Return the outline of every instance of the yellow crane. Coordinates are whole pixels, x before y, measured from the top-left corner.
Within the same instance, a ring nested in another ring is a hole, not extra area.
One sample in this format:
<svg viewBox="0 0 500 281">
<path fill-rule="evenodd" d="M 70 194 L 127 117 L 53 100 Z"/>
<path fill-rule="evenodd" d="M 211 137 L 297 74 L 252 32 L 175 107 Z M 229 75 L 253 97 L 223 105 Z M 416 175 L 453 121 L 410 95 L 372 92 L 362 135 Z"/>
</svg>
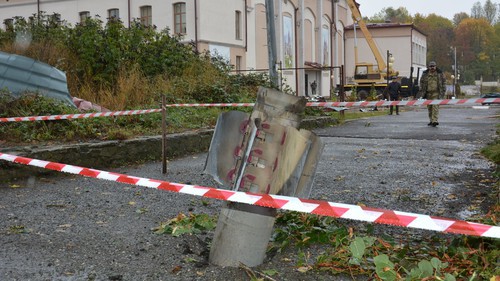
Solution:
<svg viewBox="0 0 500 281">
<path fill-rule="evenodd" d="M 346 84 L 344 89 L 349 90 L 356 89 L 357 97 L 362 100 L 366 99 L 372 89 L 375 89 L 377 96 L 381 95 L 387 84 L 387 80 L 388 76 L 398 75 L 398 73 L 393 71 L 390 66 L 388 67 L 364 21 L 359 10 L 358 5 L 354 0 L 347 0 L 347 3 L 351 11 L 352 17 L 354 21 L 354 32 L 356 32 L 356 23 L 360 27 L 365 39 L 371 50 L 376 60 L 377 64 L 366 62 L 358 62 L 358 56 L 357 43 L 354 47 L 355 61 L 354 84 Z"/>
</svg>

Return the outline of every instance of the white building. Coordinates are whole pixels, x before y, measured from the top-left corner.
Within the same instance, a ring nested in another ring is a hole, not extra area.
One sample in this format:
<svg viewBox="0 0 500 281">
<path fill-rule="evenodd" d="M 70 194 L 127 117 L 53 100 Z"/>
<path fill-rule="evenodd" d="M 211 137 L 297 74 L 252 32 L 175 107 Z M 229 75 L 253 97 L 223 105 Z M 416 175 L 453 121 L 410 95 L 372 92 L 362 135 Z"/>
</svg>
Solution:
<svg viewBox="0 0 500 281">
<path fill-rule="evenodd" d="M 210 50 L 228 59 L 235 69 L 243 71 L 254 70 L 265 71 L 269 68 L 265 0 L 189 0 L 181 1 L 157 0 L 0 0 L 0 20 L 4 22 L 4 26 L 13 22 L 17 16 L 28 18 L 42 11 L 49 15 L 53 15 L 72 25 L 80 23 L 87 17 L 99 15 L 102 21 L 111 18 L 118 18 L 127 26 L 132 20 L 138 20 L 145 25 L 153 25 L 160 29 L 169 28 L 171 33 L 183 35 L 184 42 L 192 42 L 198 51 Z M 281 80 L 300 96 L 311 95 L 311 84 L 316 81 L 317 87 L 316 94 L 330 97 L 331 91 L 340 80 L 339 66 L 346 65 L 346 77 L 354 62 L 350 58 L 351 45 L 346 44 L 345 27 L 353 23 L 351 13 L 345 0 L 274 0 L 274 21 L 276 34 L 277 56 L 277 68 L 281 69 L 280 74 Z M 399 52 L 410 52 L 411 49 L 403 49 Z"/>
<path fill-rule="evenodd" d="M 416 78 L 418 70 L 421 74 L 426 68 L 426 59 L 427 45 L 426 36 L 412 24 L 386 23 L 378 23 L 376 24 L 367 24 L 367 27 L 374 40 L 379 52 L 387 63 L 387 57 L 388 51 L 393 60 L 393 69 L 399 72 L 399 76 L 409 77 L 412 66 L 414 71 L 412 76 Z M 375 57 L 358 26 L 354 32 L 354 26 L 350 25 L 345 28 L 345 43 L 346 49 L 345 53 L 346 59 L 346 78 L 349 82 L 354 73 L 354 48 L 357 43 L 358 55 L 359 62 L 371 62 L 375 63 Z"/>
</svg>

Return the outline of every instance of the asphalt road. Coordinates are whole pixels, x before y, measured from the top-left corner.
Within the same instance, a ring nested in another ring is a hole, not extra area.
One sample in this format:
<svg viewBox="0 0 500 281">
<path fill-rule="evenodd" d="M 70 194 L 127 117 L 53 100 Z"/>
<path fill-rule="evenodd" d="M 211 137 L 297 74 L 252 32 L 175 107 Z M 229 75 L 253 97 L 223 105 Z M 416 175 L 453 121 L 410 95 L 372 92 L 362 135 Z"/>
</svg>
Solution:
<svg viewBox="0 0 500 281">
<path fill-rule="evenodd" d="M 199 236 L 174 237 L 154 234 L 152 228 L 182 213 L 200 213 L 217 214 L 223 202 L 94 179 L 74 176 L 32 178 L 18 182 L 0 183 L 0 280 L 226 280 L 230 275 L 232 280 L 249 280 L 244 271 L 236 268 L 222 268 L 206 264 L 206 250 L 213 233 L 209 232 Z M 477 108 L 449 106 L 441 108 L 440 126 L 429 128 L 426 107 L 404 108 L 400 115 L 384 116 L 350 121 L 341 126 L 314 130 L 322 138 L 325 146 L 317 171 L 311 198 L 350 204 L 362 204 L 371 207 L 442 216 L 457 219 L 467 219 L 477 214 L 484 214 L 493 200 L 490 195 L 500 187 L 490 176 L 495 166 L 477 152 L 494 138 L 500 107 Z M 208 186 L 217 186 L 210 177 L 202 173 L 206 154 L 198 154 L 168 162 L 168 175 L 161 175 L 161 163 L 156 162 L 116 169 L 112 171 L 141 177 Z M 281 273 L 275 280 L 350 280 L 341 276 L 332 277 L 325 273 L 298 273 L 294 266 L 297 259 L 277 256 L 262 265 L 262 269 L 271 268 Z M 429 235 L 431 231 L 423 231 L 378 225 L 376 231 L 391 235 Z M 342 220 L 361 230 L 366 225 L 361 222 Z"/>
<path fill-rule="evenodd" d="M 405 107 L 401 107 L 403 111 L 400 115 L 390 115 L 374 118 L 351 121 L 348 125 L 327 129 L 319 129 L 314 131 L 321 136 L 329 137 L 366 138 L 371 139 L 442 140 L 466 140 L 470 142 L 481 141 L 490 141 L 495 133 L 495 129 L 494 125 L 498 123 L 500 108 L 497 104 L 492 106 L 476 106 L 472 107 L 452 106 L 441 106 L 439 121 L 440 125 L 435 128 L 427 126 L 429 122 L 426 106 Z"/>
<path fill-rule="evenodd" d="M 494 167 L 479 154 L 479 150 L 494 139 L 498 122 L 498 107 L 441 107 L 439 121 L 440 125 L 436 127 L 428 127 L 427 107 L 412 107 L 396 115 L 386 115 L 378 117 L 351 121 L 343 126 L 314 130 L 322 138 L 325 144 L 322 159 L 316 175 L 316 196 L 324 197 L 330 201 L 354 204 L 363 204 L 373 207 L 432 215 L 448 216 L 457 219 L 465 219 L 471 214 L 470 207 L 472 202 L 464 202 L 463 206 L 455 203 L 466 194 L 472 194 L 476 191 L 482 192 L 477 184 L 477 190 L 469 189 L 469 181 L 474 181 L 477 176 L 487 173 Z M 341 194 L 339 199 L 332 195 L 331 191 Z"/>
</svg>

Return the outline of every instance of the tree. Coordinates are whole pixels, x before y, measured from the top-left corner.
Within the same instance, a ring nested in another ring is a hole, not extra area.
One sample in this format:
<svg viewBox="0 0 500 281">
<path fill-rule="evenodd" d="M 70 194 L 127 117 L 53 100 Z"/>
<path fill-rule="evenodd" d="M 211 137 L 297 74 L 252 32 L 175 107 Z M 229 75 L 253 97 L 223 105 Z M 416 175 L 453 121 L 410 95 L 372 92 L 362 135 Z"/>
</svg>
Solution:
<svg viewBox="0 0 500 281">
<path fill-rule="evenodd" d="M 498 12 L 497 4 L 492 3 L 491 0 L 487 0 L 484 5 L 483 10 L 483 14 L 490 24 L 493 25 L 496 23 L 497 17 L 497 10 Z"/>
<path fill-rule="evenodd" d="M 413 17 L 413 23 L 417 26 L 422 26 L 425 21 L 426 17 L 426 16 L 420 13 L 416 13 Z"/>
<path fill-rule="evenodd" d="M 482 17 L 483 17 L 483 9 L 480 2 L 478 1 L 474 3 L 471 9 L 471 17 L 474 18 L 478 19 Z"/>
<path fill-rule="evenodd" d="M 411 23 L 412 21 L 412 17 L 409 13 L 407 9 L 404 7 L 400 7 L 396 9 L 392 7 L 386 7 L 379 12 L 369 19 L 370 22 L 385 22 L 389 21 L 393 23 Z"/>
<path fill-rule="evenodd" d="M 494 35 L 492 39 L 490 44 L 487 46 L 488 50 L 488 51 L 491 55 L 491 59 L 490 61 L 492 76 L 492 80 L 497 81 L 500 77 L 500 48 L 497 46 L 500 46 L 500 21 L 497 21 L 493 28 Z"/>
<path fill-rule="evenodd" d="M 458 26 L 462 20 L 469 18 L 469 16 L 468 14 L 464 12 L 459 12 L 461 13 L 456 13 L 453 18 L 453 22 L 454 26 Z"/>
<path fill-rule="evenodd" d="M 495 41 L 498 40 L 495 31 L 485 18 L 470 18 L 462 21 L 455 30 L 455 45 L 457 48 L 457 54 L 460 64 L 463 68 L 464 74 L 467 80 L 484 78 L 487 79 L 493 78 L 495 66 L 492 60 L 495 60 L 498 52 L 498 46 Z"/>
<path fill-rule="evenodd" d="M 414 22 L 415 26 L 424 32 L 423 33 L 427 35 L 427 61 L 433 60 L 437 62 L 443 70 L 451 71 L 451 66 L 453 63 L 453 58 L 449 55 L 450 46 L 450 42 L 453 42 L 454 36 L 454 31 L 453 23 L 448 19 L 433 13 L 426 17 L 416 14 Z"/>
</svg>

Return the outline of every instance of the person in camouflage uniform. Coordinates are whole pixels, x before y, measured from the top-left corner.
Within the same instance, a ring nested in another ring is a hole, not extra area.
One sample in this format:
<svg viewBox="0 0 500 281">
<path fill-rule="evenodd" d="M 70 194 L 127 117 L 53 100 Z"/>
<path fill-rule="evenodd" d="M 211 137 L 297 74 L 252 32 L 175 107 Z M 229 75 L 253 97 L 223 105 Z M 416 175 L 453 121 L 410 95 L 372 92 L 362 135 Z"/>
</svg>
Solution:
<svg viewBox="0 0 500 281">
<path fill-rule="evenodd" d="M 445 80 L 443 72 L 439 69 L 434 61 L 431 61 L 428 66 L 428 69 L 424 71 L 420 81 L 419 97 L 430 100 L 439 99 L 443 99 L 445 94 L 446 90 Z M 438 123 L 439 111 L 439 105 L 427 105 L 429 117 L 430 123 L 427 125 L 435 127 L 440 124 Z"/>
</svg>

